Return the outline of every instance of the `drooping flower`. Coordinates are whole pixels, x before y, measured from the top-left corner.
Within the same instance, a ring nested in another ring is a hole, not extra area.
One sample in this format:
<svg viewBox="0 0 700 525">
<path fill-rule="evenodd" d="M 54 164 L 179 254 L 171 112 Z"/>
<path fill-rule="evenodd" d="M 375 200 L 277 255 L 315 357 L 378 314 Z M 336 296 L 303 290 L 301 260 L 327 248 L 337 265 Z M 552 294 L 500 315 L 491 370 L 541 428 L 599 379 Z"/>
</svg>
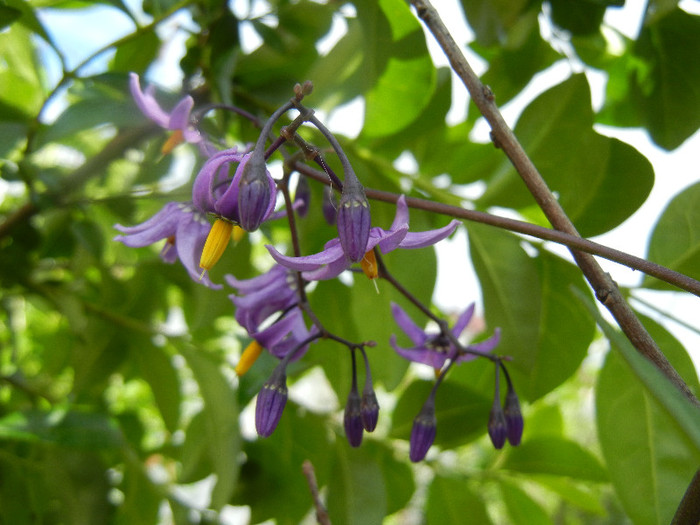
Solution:
<svg viewBox="0 0 700 525">
<path fill-rule="evenodd" d="M 513 446 L 519 445 L 521 440 L 524 427 L 524 421 L 521 412 L 518 397 L 510 382 L 509 384 L 504 405 L 504 413 L 507 429 L 507 438 L 509 443 Z"/>
<path fill-rule="evenodd" d="M 395 334 L 391 336 L 390 343 L 397 353 L 408 360 L 429 365 L 437 370 L 441 369 L 448 358 L 453 359 L 457 362 L 467 361 L 474 359 L 475 355 L 470 353 L 458 352 L 453 343 L 442 333 L 429 333 L 418 327 L 415 323 L 398 304 L 392 303 L 391 307 L 394 318 L 399 327 L 405 332 L 414 344 L 412 348 L 405 348 L 398 346 Z M 500 341 L 500 329 L 496 328 L 490 338 L 478 343 L 468 345 L 465 349 L 477 353 L 487 353 L 494 349 Z M 459 317 L 451 331 L 454 338 L 459 338 L 473 316 L 475 304 L 471 304 Z"/>
<path fill-rule="evenodd" d="M 147 86 L 145 92 L 141 88 L 139 76 L 132 72 L 129 76 L 129 85 L 132 96 L 137 106 L 144 115 L 161 127 L 175 132 L 164 146 L 164 153 L 168 153 L 178 143 L 183 141 L 199 145 L 203 153 L 208 156 L 216 151 L 213 145 L 206 141 L 194 125 L 191 113 L 194 106 L 194 100 L 188 95 L 182 98 L 176 105 L 170 113 L 163 110 L 154 95 L 155 90 L 152 85 Z"/>
<path fill-rule="evenodd" d="M 344 412 L 344 428 L 349 444 L 353 447 L 359 447 L 362 441 L 364 431 L 361 408 L 361 399 L 357 389 L 356 381 L 354 381 L 348 396 Z"/>
<path fill-rule="evenodd" d="M 507 425 L 506 420 L 499 398 L 495 398 L 490 413 L 487 427 L 488 433 L 494 447 L 494 448 L 499 449 L 503 448 L 507 435 Z"/>
<path fill-rule="evenodd" d="M 365 195 L 364 189 L 355 175 L 350 173 L 346 177 L 338 208 L 336 220 L 337 220 L 338 238 L 344 253 L 351 262 L 359 262 L 369 249 L 367 245 L 370 234 L 371 219 L 368 200 Z"/>
<path fill-rule="evenodd" d="M 269 326 L 257 332 L 249 333 L 250 336 L 256 340 L 275 357 L 282 359 L 286 358 L 288 362 L 299 360 L 307 352 L 309 345 L 309 340 L 318 334 L 318 330 L 314 325 L 311 330 L 307 328 L 300 308 L 294 308 L 288 312 Z M 290 352 L 294 354 L 288 356 Z"/>
<path fill-rule="evenodd" d="M 165 262 L 173 263 L 178 257 L 192 278 L 200 282 L 199 261 L 210 227 L 208 221 L 189 204 L 169 202 L 158 213 L 146 221 L 136 226 L 126 227 L 118 224 L 114 227 L 124 235 L 118 235 L 113 239 L 131 247 L 144 247 L 164 239 L 168 239 L 160 255 Z M 212 283 L 208 276 L 202 276 L 201 282 L 211 288 L 220 289 L 222 285 L 216 285 Z"/>
<path fill-rule="evenodd" d="M 399 248 L 410 249 L 426 247 L 434 244 L 450 235 L 459 226 L 459 221 L 453 220 L 446 226 L 438 229 L 421 232 L 408 232 L 408 208 L 405 201 L 405 196 L 398 198 L 395 218 L 389 231 L 375 226 L 370 229 L 365 251 L 370 252 L 377 245 L 384 254 Z M 274 247 L 267 245 L 266 247 L 276 261 L 285 267 L 302 272 L 303 277 L 308 280 L 322 280 L 334 278 L 354 264 L 346 255 L 339 238 L 335 238 L 327 242 L 323 251 L 313 255 L 298 257 L 291 257 L 280 254 Z"/>
</svg>

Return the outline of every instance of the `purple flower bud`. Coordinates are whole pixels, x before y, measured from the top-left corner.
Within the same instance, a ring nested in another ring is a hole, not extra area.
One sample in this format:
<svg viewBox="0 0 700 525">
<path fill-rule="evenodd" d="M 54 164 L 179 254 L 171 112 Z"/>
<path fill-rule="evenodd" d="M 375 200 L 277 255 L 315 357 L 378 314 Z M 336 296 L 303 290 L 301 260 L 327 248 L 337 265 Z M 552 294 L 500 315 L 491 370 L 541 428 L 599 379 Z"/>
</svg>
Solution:
<svg viewBox="0 0 700 525">
<path fill-rule="evenodd" d="M 266 437 L 270 436 L 278 424 L 287 400 L 286 373 L 286 363 L 281 363 L 274 371 L 270 377 L 264 384 L 262 389 L 258 395 L 256 405 L 255 421 L 257 433 L 262 437 Z"/>
<path fill-rule="evenodd" d="M 375 430 L 378 420 L 379 406 L 376 395 L 372 386 L 371 382 L 367 382 L 363 390 L 361 401 L 361 411 L 362 425 L 366 431 L 371 432 Z"/>
<path fill-rule="evenodd" d="M 256 231 L 274 206 L 274 202 L 276 195 L 274 182 L 266 169 L 264 158 L 252 154 L 245 164 L 241 178 L 238 195 L 238 209 L 241 227 L 247 231 Z"/>
<path fill-rule="evenodd" d="M 361 400 L 359 394 L 354 384 L 349 393 L 344 413 L 344 424 L 346 436 L 351 447 L 359 447 L 362 441 L 363 435 L 363 423 L 361 413 Z"/>
<path fill-rule="evenodd" d="M 324 189 L 323 196 L 322 209 L 324 217 L 328 224 L 332 225 L 336 223 L 338 204 L 337 198 L 333 189 L 331 186 L 326 186 Z"/>
<path fill-rule="evenodd" d="M 337 218 L 337 226 L 341 245 L 347 258 L 354 262 L 359 262 L 366 254 L 369 237 L 371 217 L 370 216 L 369 203 L 365 195 L 364 189 L 356 177 L 346 177 L 345 183 L 339 204 Z"/>
<path fill-rule="evenodd" d="M 423 406 L 420 412 L 414 420 L 410 440 L 410 460 L 414 462 L 421 461 L 426 455 L 433 443 L 436 435 L 436 423 L 434 397 L 432 393 Z"/>
<path fill-rule="evenodd" d="M 296 209 L 299 217 L 305 217 L 308 212 L 311 199 L 311 192 L 307 177 L 299 175 L 295 193 L 295 201 L 300 203 Z"/>
<path fill-rule="evenodd" d="M 520 444 L 524 426 L 524 421 L 521 412 L 518 397 L 513 389 L 509 388 L 507 392 L 504 408 L 504 413 L 507 430 L 507 439 L 512 446 L 516 446 Z"/>
<path fill-rule="evenodd" d="M 500 404 L 500 400 L 496 396 L 491 410 L 488 425 L 488 433 L 493 445 L 497 449 L 501 449 L 505 444 L 507 432 L 507 423 L 502 409 Z"/>
</svg>

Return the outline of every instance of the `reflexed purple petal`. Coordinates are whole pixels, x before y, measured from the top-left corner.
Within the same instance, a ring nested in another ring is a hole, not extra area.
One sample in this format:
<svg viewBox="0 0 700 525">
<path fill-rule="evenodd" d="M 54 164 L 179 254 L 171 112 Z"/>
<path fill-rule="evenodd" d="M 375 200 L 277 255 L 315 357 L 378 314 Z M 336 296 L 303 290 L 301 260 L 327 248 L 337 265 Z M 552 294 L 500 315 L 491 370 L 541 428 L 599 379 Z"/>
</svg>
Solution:
<svg viewBox="0 0 700 525">
<path fill-rule="evenodd" d="M 433 368 L 438 369 L 442 368 L 448 356 L 437 351 L 423 346 L 408 348 L 399 347 L 396 342 L 396 336 L 392 335 L 390 338 L 390 344 L 399 355 L 404 358 L 411 361 L 427 365 Z"/>
<path fill-rule="evenodd" d="M 423 345 L 429 338 L 429 337 L 424 330 L 417 326 L 407 313 L 397 304 L 392 302 L 391 305 L 391 311 L 396 323 L 406 334 L 416 346 Z"/>
<path fill-rule="evenodd" d="M 169 202 L 156 214 L 144 222 L 134 226 L 128 227 L 117 224 L 113 227 L 123 233 L 129 236 L 154 230 L 163 230 L 167 228 L 171 228 L 172 232 L 166 235 L 160 237 L 156 237 L 154 241 L 148 242 L 144 244 L 134 245 L 134 247 L 139 247 L 148 245 L 158 240 L 168 237 L 174 233 L 178 222 L 191 212 L 186 211 L 181 203 Z M 116 240 L 123 242 L 122 236 L 117 236 Z M 133 240 L 129 242 L 141 242 Z"/>
<path fill-rule="evenodd" d="M 434 400 L 432 395 L 426 402 L 418 415 L 414 420 L 410 440 L 410 451 L 409 455 L 412 462 L 417 462 L 423 460 L 434 441 L 436 434 L 436 422 Z"/>
<path fill-rule="evenodd" d="M 170 115 L 168 128 L 172 130 L 180 130 L 184 132 L 190 125 L 190 114 L 194 105 L 194 101 L 191 96 L 188 95 L 181 99 L 173 109 Z"/>
<path fill-rule="evenodd" d="M 409 222 L 409 218 L 408 207 L 406 203 L 405 196 L 401 195 L 396 203 L 396 211 L 394 220 L 390 229 L 391 231 L 399 229 L 404 227 L 408 228 Z"/>
<path fill-rule="evenodd" d="M 202 219 L 193 217 L 191 220 L 181 222 L 178 227 L 175 237 L 175 247 L 177 250 L 178 256 L 192 278 L 195 282 L 200 282 L 206 286 L 213 289 L 220 289 L 224 286 L 212 282 L 207 273 L 202 274 L 199 264 L 204 246 L 210 227 L 209 223 Z"/>
<path fill-rule="evenodd" d="M 145 93 L 141 90 L 139 76 L 135 73 L 130 73 L 130 90 L 135 103 L 141 112 L 148 118 L 154 122 L 159 126 L 167 129 L 169 126 L 170 117 L 158 104 L 153 95 L 153 87 L 149 86 Z"/>
<path fill-rule="evenodd" d="M 235 176 L 226 190 L 222 195 L 218 195 L 216 190 L 221 181 L 221 175 L 227 173 L 228 169 L 226 164 L 239 163 L 243 160 L 243 155 L 237 152 L 237 147 L 217 153 L 207 160 L 200 170 L 193 184 L 192 199 L 195 206 L 204 212 L 217 212 L 232 221 L 238 222 L 237 206 L 238 186 L 238 181 Z M 241 179 L 237 169 L 236 175 Z"/>
<path fill-rule="evenodd" d="M 381 230 L 381 232 L 377 237 L 376 245 L 378 244 L 382 252 L 386 254 L 400 247 L 403 240 L 408 233 L 408 226 L 404 226 L 395 230 L 386 231 Z M 371 231 L 368 249 L 373 248 L 373 236 Z"/>
<path fill-rule="evenodd" d="M 342 247 L 338 244 L 312 255 L 299 257 L 291 257 L 283 255 L 276 250 L 273 246 L 269 245 L 265 246 L 268 250 L 273 258 L 281 265 L 294 270 L 303 271 L 308 271 L 315 270 L 326 264 L 328 264 L 339 259 L 343 254 Z"/>
<path fill-rule="evenodd" d="M 475 304 L 471 303 L 467 308 L 459 317 L 454 325 L 452 329 L 452 333 L 457 339 L 467 326 L 473 315 L 475 308 Z"/>
<path fill-rule="evenodd" d="M 481 342 L 468 345 L 467 349 L 473 350 L 479 352 L 489 352 L 495 348 L 499 344 L 500 340 L 500 328 L 496 328 L 493 335 L 489 338 Z"/>
<path fill-rule="evenodd" d="M 269 349 L 282 340 L 292 329 L 298 323 L 303 323 L 303 317 L 299 309 L 293 309 L 292 311 L 263 330 L 250 335 L 256 339 L 262 346 Z"/>
<path fill-rule="evenodd" d="M 237 289 L 240 293 L 247 294 L 256 291 L 273 283 L 277 282 L 281 279 L 286 279 L 289 270 L 284 267 L 279 265 L 274 265 L 268 272 L 249 279 L 244 279 L 240 280 L 229 274 L 225 276 L 225 279 L 230 286 Z"/>
<path fill-rule="evenodd" d="M 351 266 L 351 262 L 342 253 L 341 257 L 318 269 L 310 271 L 305 271 L 301 274 L 303 278 L 309 281 L 329 280 L 336 277 Z"/>
<path fill-rule="evenodd" d="M 176 262 L 178 258 L 177 250 L 173 243 L 167 241 L 161 251 L 160 256 L 163 261 L 167 263 L 172 264 Z"/>
<path fill-rule="evenodd" d="M 434 244 L 449 236 L 459 226 L 460 222 L 456 220 L 452 220 L 449 224 L 442 228 L 421 232 L 408 232 L 399 246 L 400 248 L 409 249 L 423 248 Z"/>
</svg>

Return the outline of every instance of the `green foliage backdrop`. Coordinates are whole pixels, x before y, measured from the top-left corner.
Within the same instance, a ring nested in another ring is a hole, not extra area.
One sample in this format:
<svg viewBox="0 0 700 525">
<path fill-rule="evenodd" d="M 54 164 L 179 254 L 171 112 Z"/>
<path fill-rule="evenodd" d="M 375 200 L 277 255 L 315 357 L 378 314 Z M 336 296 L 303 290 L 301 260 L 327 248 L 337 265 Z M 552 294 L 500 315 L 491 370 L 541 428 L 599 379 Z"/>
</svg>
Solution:
<svg viewBox="0 0 700 525">
<path fill-rule="evenodd" d="M 160 152 L 169 134 L 144 118 L 129 94 L 129 72 L 158 87 L 182 76 L 181 93 L 160 89 L 155 96 L 169 109 L 187 92 L 198 105 L 234 105 L 263 120 L 292 96 L 294 83 L 312 80 L 315 90 L 303 102 L 325 114 L 348 102 L 363 101 L 363 127 L 356 138 L 338 137 L 364 186 L 479 211 L 505 210 L 541 227 L 550 225 L 501 149 L 468 139 L 481 117 L 473 102 L 459 119 L 445 120 L 453 100 L 468 97 L 448 67 L 435 67 L 422 22 L 405 0 L 243 0 L 232 5 L 222 0 L 1 0 L 0 5 L 0 409 L 0 523 L 314 523 L 316 509 L 301 464 L 310 460 L 333 524 L 418 523 L 669 524 L 700 464 L 700 413 L 595 310 L 594 297 L 579 268 L 536 239 L 464 220 L 468 252 L 480 286 L 485 325 L 503 330 L 498 353 L 513 358 L 507 363 L 523 405 L 525 428 L 522 445 L 494 451 L 485 432 L 493 396 L 493 369 L 485 359 L 454 368 L 437 393 L 438 438 L 426 462 L 410 464 L 407 449 L 413 420 L 433 385 L 432 378 L 407 365 L 388 345 L 393 333 L 406 344 L 390 313 L 395 301 L 417 320 L 420 313 L 400 294 L 380 281 L 379 294 L 356 273 L 353 285 L 335 280 L 319 282 L 308 299 L 327 329 L 350 340 L 378 342 L 369 352 L 382 407 L 378 429 L 356 450 L 344 439 L 342 407 L 351 383 L 351 362 L 341 347 L 324 339 L 288 371 L 293 394 L 275 434 L 262 440 L 249 431 L 253 400 L 277 362 L 267 353 L 240 379 L 232 370 L 250 339 L 236 321 L 228 290 L 211 290 L 192 280 L 182 266 L 163 264 L 156 248 L 132 249 L 113 241 L 115 224 L 134 225 L 152 216 L 167 202 L 189 200 L 190 182 L 203 163 L 194 145 L 180 145 L 168 156 Z M 458 10 L 475 35 L 468 48 L 484 61 L 483 77 L 501 106 L 519 96 L 537 73 L 563 61 L 571 69 L 568 78 L 537 95 L 519 115 L 513 131 L 583 237 L 608 233 L 637 211 L 660 181 L 651 162 L 630 144 L 602 135 L 593 125 L 642 128 L 659 148 L 672 152 L 697 132 L 700 122 L 700 18 L 673 0 L 648 0 L 637 37 L 623 36 L 603 21 L 606 11 L 619 8 L 625 0 L 460 1 Z M 648 259 L 700 280 L 700 185 L 695 183 L 673 198 L 649 234 Z M 210 273 L 219 284 L 225 273 L 249 279 L 272 265 L 264 244 L 290 246 L 288 226 L 280 220 L 241 240 Z M 430 248 L 387 254 L 385 263 L 422 302 L 431 305 L 439 261 Z M 102 49 L 83 49 L 81 36 L 59 31 L 61 17 L 81 17 L 96 11 L 105 28 L 114 20 L 129 30 Z M 700 393 L 696 369 L 684 346 L 656 321 L 645 317 L 642 322 L 693 393 Z M 224 111 L 211 113 L 201 125 L 208 135 L 228 146 L 254 142 L 260 131 L 245 119 Z M 299 227 L 303 253 L 315 253 L 335 234 L 320 212 L 321 186 L 312 182 L 313 208 Z M 420 231 L 445 225 L 444 217 L 413 209 L 410 230 Z M 600 110 L 592 107 L 588 72 L 604 73 L 607 85 Z M 628 298 L 645 289 L 676 289 L 648 275 L 620 292 Z M 390 226 L 395 207 L 372 201 L 372 225 Z M 484 191 L 472 202 L 460 197 L 463 185 L 480 182 Z M 303 127 L 303 138 L 324 149 L 328 146 L 320 134 Z M 170 60 L 174 36 L 186 35 L 183 55 Z M 394 161 L 407 152 L 415 161 L 415 171 Z M 457 288 L 465 308 L 476 298 Z M 331 167 L 341 170 L 337 158 L 323 150 Z M 251 48 L 243 34 L 254 34 L 260 44 Z"/>
</svg>

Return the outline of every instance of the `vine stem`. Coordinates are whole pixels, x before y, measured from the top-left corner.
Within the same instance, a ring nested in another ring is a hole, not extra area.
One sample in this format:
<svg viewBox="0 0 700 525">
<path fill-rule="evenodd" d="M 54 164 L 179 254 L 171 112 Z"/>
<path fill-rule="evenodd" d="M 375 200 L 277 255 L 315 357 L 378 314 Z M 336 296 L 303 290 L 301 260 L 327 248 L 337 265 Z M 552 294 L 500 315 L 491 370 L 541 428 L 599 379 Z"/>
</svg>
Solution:
<svg viewBox="0 0 700 525">
<path fill-rule="evenodd" d="M 494 100 L 493 92 L 480 81 L 442 21 L 437 11 L 428 0 L 409 0 L 416 10 L 417 16 L 422 20 L 436 39 L 447 57 L 453 70 L 463 82 L 475 104 L 490 126 L 493 141 L 507 156 L 553 227 L 574 237 L 580 237 L 574 226 L 503 118 Z M 597 299 L 609 310 L 624 333 L 639 352 L 655 364 L 673 383 L 679 390 L 694 403 L 700 406 L 698 400 L 666 358 L 622 296 L 615 282 L 600 266 L 592 255 L 575 249 L 570 249 L 572 256 L 596 294 Z"/>
</svg>

